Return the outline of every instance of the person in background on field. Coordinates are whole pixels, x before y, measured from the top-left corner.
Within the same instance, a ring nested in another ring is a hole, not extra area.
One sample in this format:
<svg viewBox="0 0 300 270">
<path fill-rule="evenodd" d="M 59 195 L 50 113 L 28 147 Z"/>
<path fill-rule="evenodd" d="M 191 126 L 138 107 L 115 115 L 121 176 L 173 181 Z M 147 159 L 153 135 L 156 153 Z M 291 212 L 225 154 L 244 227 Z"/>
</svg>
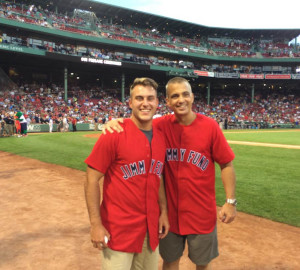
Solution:
<svg viewBox="0 0 300 270">
<path fill-rule="evenodd" d="M 21 125 L 19 120 L 18 119 L 17 112 L 14 117 L 15 118 L 15 122 L 16 136 L 21 137 Z"/>
<path fill-rule="evenodd" d="M 3 120 L 1 120 L 0 123 L 0 137 L 4 137 L 4 132 L 8 137 L 9 135 L 9 133 L 6 122 Z"/>
<path fill-rule="evenodd" d="M 217 122 L 210 118 L 192 111 L 192 105 L 194 101 L 194 97 L 190 83 L 186 79 L 179 77 L 170 79 L 166 86 L 166 97 L 167 105 L 175 113 L 155 119 L 152 124 L 164 133 L 166 140 L 166 160 L 164 172 L 170 227 L 170 231 L 166 237 L 160 241 L 160 253 L 163 260 L 163 270 L 179 269 L 179 262 L 185 248 L 185 243 L 187 242 L 189 253 L 189 257 L 196 266 L 196 270 L 210 269 L 210 262 L 218 256 L 218 247 L 216 221 L 217 217 L 215 195 L 215 162 L 219 164 L 221 171 L 221 176 L 226 195 L 226 200 L 218 215 L 220 221 L 228 224 L 232 222 L 236 215 L 235 183 L 236 179 L 233 164 L 234 154 L 227 142 Z M 115 126 L 116 121 L 112 123 L 118 132 L 122 131 L 121 127 Z M 112 128 L 106 128 L 111 132 Z"/>
<path fill-rule="evenodd" d="M 52 133 L 53 129 L 53 121 L 52 116 L 49 116 L 49 123 L 48 121 L 49 128 L 49 132 Z"/>
<path fill-rule="evenodd" d="M 40 116 L 37 112 L 34 117 L 34 120 L 36 124 L 40 124 Z"/>
<path fill-rule="evenodd" d="M 24 137 L 28 136 L 27 135 L 27 122 L 22 112 L 18 111 L 16 114 L 16 115 L 18 118 L 16 120 L 20 121 L 21 129 L 21 135 Z"/>
<path fill-rule="evenodd" d="M 77 120 L 74 116 L 72 119 L 72 124 L 73 132 L 76 132 L 77 130 L 77 126 L 76 128 L 77 122 Z"/>
<path fill-rule="evenodd" d="M 27 122 L 27 126 L 30 125 L 31 121 L 31 119 L 29 115 L 25 115 L 27 116 L 25 117 Z"/>
<path fill-rule="evenodd" d="M 64 115 L 62 121 L 62 126 L 63 124 L 62 130 L 63 132 L 67 132 L 69 130 L 69 126 L 68 122 L 67 115 Z"/>
<path fill-rule="evenodd" d="M 165 143 L 164 138 L 158 130 L 152 127 L 152 119 L 158 106 L 157 91 L 157 83 L 149 78 L 136 78 L 130 88 L 130 94 L 129 105 L 132 110 L 131 118 L 125 120 L 123 124 L 124 132 L 119 134 L 107 134 L 100 137 L 89 156 L 85 161 L 88 165 L 85 186 L 85 192 L 91 227 L 91 239 L 94 247 L 102 250 L 101 254 L 102 270 L 129 270 L 133 269 L 158 270 L 158 248 L 159 238 L 165 237 L 169 229 L 167 214 L 167 207 L 163 181 L 161 175 L 165 158 Z M 103 200 L 100 208 L 100 200 L 99 181 L 104 175 Z"/>
<path fill-rule="evenodd" d="M 63 121 L 62 117 L 59 117 L 57 120 L 57 131 L 59 132 L 63 132 Z"/>
<path fill-rule="evenodd" d="M 13 118 L 10 114 L 10 113 L 7 112 L 5 115 L 4 119 L 2 120 L 4 120 L 6 124 L 6 128 L 8 131 L 8 136 L 12 136 L 14 133 L 14 122 Z"/>
<path fill-rule="evenodd" d="M 98 130 L 98 126 L 99 122 L 98 124 L 99 120 L 99 116 L 95 115 L 93 120 L 94 122 L 94 131 L 97 131 Z"/>
</svg>

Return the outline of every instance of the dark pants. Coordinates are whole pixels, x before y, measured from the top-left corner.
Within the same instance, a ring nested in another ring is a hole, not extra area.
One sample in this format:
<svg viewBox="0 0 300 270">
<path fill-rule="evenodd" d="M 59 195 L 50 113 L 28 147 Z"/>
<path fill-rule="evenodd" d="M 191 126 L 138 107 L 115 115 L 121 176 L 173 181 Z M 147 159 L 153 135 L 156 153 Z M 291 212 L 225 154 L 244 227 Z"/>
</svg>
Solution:
<svg viewBox="0 0 300 270">
<path fill-rule="evenodd" d="M 21 123 L 21 134 L 23 135 L 27 135 L 27 123 Z"/>
</svg>

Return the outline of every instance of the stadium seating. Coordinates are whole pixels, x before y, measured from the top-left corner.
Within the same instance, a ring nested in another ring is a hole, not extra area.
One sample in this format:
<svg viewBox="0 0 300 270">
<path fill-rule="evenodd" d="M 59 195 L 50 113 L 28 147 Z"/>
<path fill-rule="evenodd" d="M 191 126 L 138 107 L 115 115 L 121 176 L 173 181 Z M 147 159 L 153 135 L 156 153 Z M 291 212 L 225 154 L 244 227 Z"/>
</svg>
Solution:
<svg viewBox="0 0 300 270">
<path fill-rule="evenodd" d="M 24 84 L 14 91 L 13 97 L 10 91 L 5 91 L 0 94 L 0 111 L 2 116 L 7 112 L 12 113 L 20 109 L 25 113 L 32 123 L 34 123 L 34 116 L 38 114 L 45 120 L 49 115 L 55 119 L 59 119 L 63 114 L 67 114 L 71 117 L 76 117 L 79 122 L 86 123 L 92 122 L 95 117 L 102 118 L 104 117 L 109 118 L 122 116 L 126 117 L 130 115 L 130 110 L 128 106 L 128 95 L 123 103 L 119 100 L 117 89 L 110 89 L 104 90 L 96 86 L 86 89 L 75 86 L 69 91 L 69 97 L 66 102 L 63 98 L 63 88 L 53 84 L 49 86 L 33 84 Z M 290 124 L 294 126 L 299 126 L 300 114 L 300 94 L 296 91 L 285 91 L 281 93 L 258 91 L 252 104 L 250 95 L 244 91 L 234 95 L 229 91 L 212 94 L 211 105 L 207 105 L 207 100 L 199 94 L 195 92 L 195 101 L 193 106 L 193 110 L 211 117 L 222 124 L 227 119 L 230 128 L 261 128 L 270 125 Z M 165 102 L 165 98 L 163 93 L 159 93 L 160 104 L 157 113 L 163 115 L 171 113 Z"/>
<path fill-rule="evenodd" d="M 162 33 L 148 29 L 143 29 L 130 25 L 123 26 L 100 21 L 96 22 L 97 30 L 92 29 L 92 26 L 81 18 L 74 18 L 65 14 L 51 12 L 41 6 L 37 7 L 32 5 L 28 6 L 24 0 L 23 5 L 8 1 L 0 1 L 0 17 L 4 17 L 8 19 L 15 20 L 30 24 L 35 24 L 43 26 L 55 28 L 59 30 L 85 35 L 89 35 L 118 40 L 125 42 L 142 44 L 147 46 L 167 48 L 171 50 L 186 51 L 201 54 L 215 55 L 224 57 L 265 58 L 292 58 L 299 57 L 299 49 L 285 43 L 279 42 L 274 42 L 271 40 L 261 40 L 253 39 L 249 40 L 241 39 L 233 39 L 226 37 L 207 37 L 203 39 L 191 38 L 187 38 L 183 36 L 175 36 L 168 33 Z"/>
</svg>

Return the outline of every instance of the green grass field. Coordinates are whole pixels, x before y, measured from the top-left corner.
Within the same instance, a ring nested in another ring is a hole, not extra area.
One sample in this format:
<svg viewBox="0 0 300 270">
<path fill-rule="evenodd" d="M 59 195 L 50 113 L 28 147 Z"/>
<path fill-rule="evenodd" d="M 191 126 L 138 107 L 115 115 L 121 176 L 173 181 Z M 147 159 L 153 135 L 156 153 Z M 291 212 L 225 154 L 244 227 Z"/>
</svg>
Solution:
<svg viewBox="0 0 300 270">
<path fill-rule="evenodd" d="M 300 168 L 299 164 L 300 160 L 300 149 L 289 149 L 242 145 L 235 145 L 231 145 L 236 155 L 234 163 L 237 177 L 237 188 L 236 193 L 238 201 L 238 210 L 244 212 L 277 221 L 300 227 Z M 73 133 L 31 134 L 25 138 L 18 138 L 14 137 L 6 138 L 0 138 L 0 151 L 10 152 L 15 154 L 40 160 L 49 163 L 58 164 L 84 171 L 86 167 L 84 160 L 89 154 L 97 139 L 84 137 L 85 134 L 92 134 L 96 132 L 81 132 Z M 300 132 L 293 130 L 258 131 L 254 130 L 240 131 L 230 131 L 224 132 L 227 140 L 245 141 L 300 145 Z M 217 174 L 216 185 L 217 197 L 217 204 L 222 205 L 225 199 L 225 195 L 223 189 L 218 166 L 216 167 Z"/>
</svg>

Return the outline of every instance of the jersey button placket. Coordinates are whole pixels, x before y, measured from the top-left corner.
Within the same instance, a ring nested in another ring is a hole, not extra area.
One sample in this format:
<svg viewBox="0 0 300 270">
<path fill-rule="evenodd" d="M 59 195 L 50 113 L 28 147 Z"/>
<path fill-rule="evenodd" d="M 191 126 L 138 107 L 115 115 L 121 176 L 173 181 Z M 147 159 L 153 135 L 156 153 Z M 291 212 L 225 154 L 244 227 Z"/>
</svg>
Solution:
<svg viewBox="0 0 300 270">
<path fill-rule="evenodd" d="M 149 144 L 146 144 L 147 154 L 148 155 L 146 155 L 149 160 L 150 157 L 150 152 L 151 150 Z"/>
<path fill-rule="evenodd" d="M 180 149 L 182 149 L 182 132 L 183 132 L 182 130 L 179 137 L 179 141 L 178 158 L 177 177 L 178 181 L 177 183 L 178 201 L 177 203 L 178 207 L 178 214 L 177 212 L 178 218 L 178 228 L 180 233 L 181 231 L 181 219 L 179 218 L 181 215 L 181 206 L 180 202 L 181 202 L 182 185 L 181 180 L 181 176 L 180 172 L 182 171 L 181 169 L 181 165 L 183 164 L 180 160 Z"/>
</svg>

